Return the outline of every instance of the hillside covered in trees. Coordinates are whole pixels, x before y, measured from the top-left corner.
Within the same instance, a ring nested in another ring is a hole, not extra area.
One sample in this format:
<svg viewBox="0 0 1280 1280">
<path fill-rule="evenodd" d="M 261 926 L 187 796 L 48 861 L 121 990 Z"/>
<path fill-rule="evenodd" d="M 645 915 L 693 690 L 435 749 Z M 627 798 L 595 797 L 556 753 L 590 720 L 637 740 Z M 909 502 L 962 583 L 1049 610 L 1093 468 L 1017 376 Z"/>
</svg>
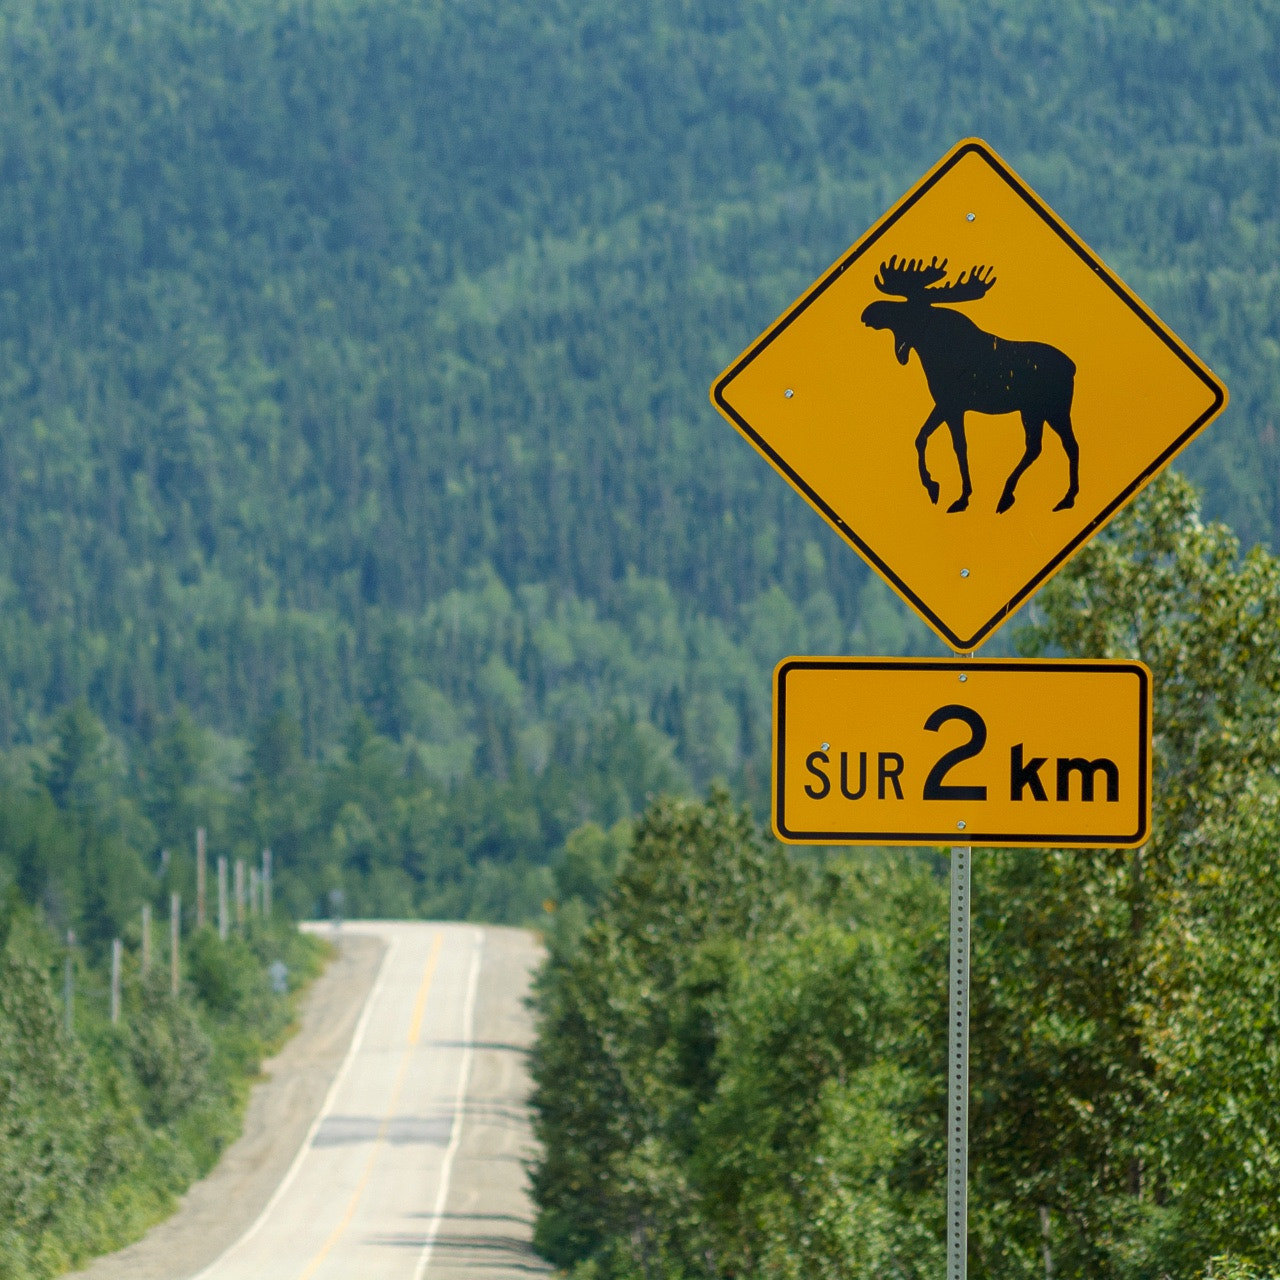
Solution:
<svg viewBox="0 0 1280 1280">
<path fill-rule="evenodd" d="M 470 879 L 476 864 L 544 863 L 577 824 L 633 813 L 653 777 L 679 789 L 723 777 L 759 808 L 766 798 L 769 668 L 787 651 L 928 650 L 935 644 L 708 407 L 705 388 L 720 367 L 958 136 L 985 135 L 1229 382 L 1233 407 L 1185 460 L 1213 515 L 1228 517 L 1246 543 L 1273 540 L 1280 517 L 1279 339 L 1280 9 L 1274 4 L 1061 5 L 1035 16 L 1010 3 L 805 4 L 649 1 L 631 6 L 484 0 L 219 0 L 215 4 L 21 0 L 0 17 L 0 739 L 20 787 L 54 746 L 53 720 L 80 697 L 111 733 L 134 795 L 155 794 L 155 748 L 179 721 L 201 741 L 189 788 L 224 797 L 205 817 L 221 840 L 313 849 L 326 869 L 299 883 L 300 908 L 338 881 L 358 899 L 372 864 L 393 868 L 381 910 L 443 903 L 423 842 L 385 795 L 296 814 L 258 802 L 253 778 L 273 733 L 312 770 L 355 768 L 352 743 L 379 738 L 399 790 L 465 828 L 468 803 L 492 829 L 452 840 L 458 910 L 494 911 Z M 554 817 L 532 798 L 546 776 L 563 779 Z M 503 914 L 537 906 L 534 882 Z"/>
</svg>

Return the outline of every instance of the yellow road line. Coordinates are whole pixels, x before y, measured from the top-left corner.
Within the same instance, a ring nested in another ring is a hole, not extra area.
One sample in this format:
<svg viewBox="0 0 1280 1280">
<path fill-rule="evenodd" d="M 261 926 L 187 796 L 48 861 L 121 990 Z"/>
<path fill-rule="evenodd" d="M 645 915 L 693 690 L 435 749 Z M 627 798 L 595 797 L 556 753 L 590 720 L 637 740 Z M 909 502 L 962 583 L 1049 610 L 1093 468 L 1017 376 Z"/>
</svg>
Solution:
<svg viewBox="0 0 1280 1280">
<path fill-rule="evenodd" d="M 443 934 L 437 933 L 433 939 L 413 1009 L 406 1046 L 403 1052 L 386 1111 L 381 1121 L 364 1169 L 342 1218 L 303 1272 L 299 1280 L 311 1280 L 353 1220 L 372 1173 L 379 1151 L 396 1108 L 407 1072 L 412 1050 L 419 1042 L 428 994 L 432 983 L 443 941 Z"/>
<path fill-rule="evenodd" d="M 432 947 L 425 967 L 423 980 L 416 999 L 408 1035 L 409 1048 L 416 1047 L 419 1041 L 428 992 L 442 946 L 443 934 L 437 933 L 434 938 Z"/>
</svg>

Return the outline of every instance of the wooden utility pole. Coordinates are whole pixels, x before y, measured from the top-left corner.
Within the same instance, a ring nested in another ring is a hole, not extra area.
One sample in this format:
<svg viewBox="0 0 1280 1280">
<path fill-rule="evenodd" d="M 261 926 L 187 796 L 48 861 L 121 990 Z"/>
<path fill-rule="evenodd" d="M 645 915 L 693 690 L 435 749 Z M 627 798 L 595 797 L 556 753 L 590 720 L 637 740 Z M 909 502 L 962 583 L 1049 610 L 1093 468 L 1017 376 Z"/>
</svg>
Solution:
<svg viewBox="0 0 1280 1280">
<path fill-rule="evenodd" d="M 180 984 L 180 965 L 181 899 L 179 893 L 171 893 L 170 898 L 170 981 L 171 993 L 175 998 L 179 994 Z"/>
<path fill-rule="evenodd" d="M 121 1000 L 122 942 L 118 937 L 112 940 L 110 980 L 110 1021 L 113 1026 L 118 1025 L 120 1017 Z"/>
<path fill-rule="evenodd" d="M 217 859 L 218 922 L 218 933 L 221 940 L 226 941 L 229 933 L 228 904 L 228 873 L 227 860 L 224 855 L 219 855 Z"/>
<path fill-rule="evenodd" d="M 64 965 L 64 1014 L 66 1035 L 71 1036 L 74 1030 L 73 1018 L 74 1008 L 74 962 L 73 951 L 76 941 L 74 930 L 68 930 L 66 946 L 67 947 Z"/>
<path fill-rule="evenodd" d="M 245 865 L 242 859 L 236 859 L 234 865 L 234 886 L 236 929 L 241 933 L 245 931 L 247 913 L 246 904 L 246 884 Z"/>
<path fill-rule="evenodd" d="M 198 827 L 196 833 L 196 928 L 203 928 L 206 922 L 207 878 L 206 828 Z"/>
</svg>

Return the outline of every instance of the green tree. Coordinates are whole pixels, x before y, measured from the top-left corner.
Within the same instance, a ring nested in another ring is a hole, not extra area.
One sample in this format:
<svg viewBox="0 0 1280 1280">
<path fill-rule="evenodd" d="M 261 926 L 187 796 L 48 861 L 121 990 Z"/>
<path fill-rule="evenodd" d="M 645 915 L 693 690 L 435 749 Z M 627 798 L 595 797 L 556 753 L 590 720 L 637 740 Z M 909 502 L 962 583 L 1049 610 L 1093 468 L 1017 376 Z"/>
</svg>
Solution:
<svg viewBox="0 0 1280 1280">
<path fill-rule="evenodd" d="M 779 849 L 763 846 L 748 819 L 720 791 L 703 804 L 661 799 L 646 812 L 601 914 L 571 952 L 555 954 L 538 982 L 539 1039 L 533 1062 L 537 1130 L 543 1151 L 532 1177 L 540 1212 L 536 1237 L 540 1248 L 562 1266 L 596 1255 L 637 1273 L 653 1268 L 666 1275 L 696 1253 L 702 1234 L 688 1199 L 687 1154 L 696 1110 L 713 1088 L 714 1020 L 712 1014 L 742 960 L 741 949 L 776 928 L 794 911 L 792 876 Z"/>
</svg>

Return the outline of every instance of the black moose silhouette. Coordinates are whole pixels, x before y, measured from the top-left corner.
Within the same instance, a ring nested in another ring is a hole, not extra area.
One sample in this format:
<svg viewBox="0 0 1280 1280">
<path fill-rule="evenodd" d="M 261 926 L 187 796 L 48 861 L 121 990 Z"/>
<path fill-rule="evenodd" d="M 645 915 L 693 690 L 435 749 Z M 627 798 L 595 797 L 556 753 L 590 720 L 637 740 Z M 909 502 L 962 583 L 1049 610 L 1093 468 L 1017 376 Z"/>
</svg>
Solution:
<svg viewBox="0 0 1280 1280">
<path fill-rule="evenodd" d="M 1059 436 L 1069 462 L 1069 488 L 1054 510 L 1072 508 L 1078 492 L 1079 449 L 1070 418 L 1076 366 L 1065 353 L 1045 343 L 1006 340 L 982 330 L 966 316 L 938 305 L 982 299 L 996 281 L 989 267 L 974 267 L 945 286 L 937 284 L 947 275 L 947 263 L 934 257 L 926 266 L 924 259 L 883 262 L 874 283 L 881 292 L 902 301 L 874 301 L 863 310 L 862 322 L 872 329 L 892 331 L 898 363 L 906 366 L 912 349 L 917 350 L 935 405 L 916 438 L 920 477 L 932 503 L 938 502 L 939 486 L 928 471 L 924 455 L 928 440 L 943 422 L 948 426 L 960 471 L 963 490 L 948 512 L 966 511 L 972 491 L 965 433 L 965 412 L 992 414 L 1020 412 L 1025 435 L 1025 453 L 1006 480 L 996 511 L 1005 512 L 1013 505 L 1016 485 L 1025 470 L 1041 455 L 1045 423 Z"/>
</svg>

